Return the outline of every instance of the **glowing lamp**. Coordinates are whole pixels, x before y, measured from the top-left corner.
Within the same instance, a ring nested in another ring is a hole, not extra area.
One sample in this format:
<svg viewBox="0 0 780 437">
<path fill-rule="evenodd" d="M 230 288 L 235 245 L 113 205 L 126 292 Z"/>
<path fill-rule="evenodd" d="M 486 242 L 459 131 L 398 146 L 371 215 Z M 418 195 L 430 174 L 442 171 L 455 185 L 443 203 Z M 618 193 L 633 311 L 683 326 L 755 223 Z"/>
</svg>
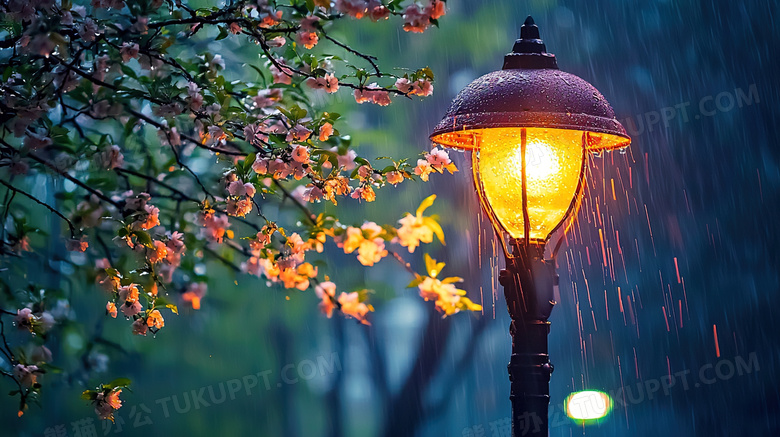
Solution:
<svg viewBox="0 0 780 437">
<path fill-rule="evenodd" d="M 629 147 L 630 139 L 608 102 L 591 84 L 576 76 L 559 70 L 555 56 L 547 52 L 532 18 L 528 17 L 521 29 L 521 38 L 516 41 L 512 52 L 505 56 L 503 69 L 489 73 L 473 81 L 455 97 L 443 119 L 438 123 L 430 137 L 436 144 L 470 152 L 475 186 L 481 203 L 500 239 L 506 256 L 506 268 L 500 272 L 499 280 L 503 287 L 511 319 L 512 355 L 508 368 L 511 382 L 510 396 L 513 413 L 513 430 L 524 429 L 524 435 L 547 436 L 550 376 L 553 369 L 548 356 L 549 317 L 555 303 L 554 296 L 558 280 L 552 260 L 544 260 L 545 245 L 553 234 L 577 211 L 587 168 L 587 154 Z M 527 424 L 530 416 L 534 424 L 528 434 Z"/>
<path fill-rule="evenodd" d="M 612 400 L 606 393 L 594 390 L 589 390 L 572 393 L 568 396 L 564 403 L 567 416 L 576 421 L 586 423 L 605 417 L 610 411 L 612 407 Z"/>
<path fill-rule="evenodd" d="M 555 56 L 546 52 L 537 27 L 530 16 L 521 29 L 521 38 L 515 43 L 513 52 L 505 56 L 504 69 L 489 73 L 473 81 L 457 95 L 446 114 L 431 135 L 431 140 L 445 147 L 471 151 L 473 155 L 474 180 L 483 207 L 498 231 L 502 231 L 514 240 L 534 244 L 544 244 L 566 219 L 576 213 L 582 189 L 587 153 L 624 148 L 631 143 L 624 127 L 616 120 L 613 109 L 597 89 L 579 77 L 558 70 Z"/>
</svg>

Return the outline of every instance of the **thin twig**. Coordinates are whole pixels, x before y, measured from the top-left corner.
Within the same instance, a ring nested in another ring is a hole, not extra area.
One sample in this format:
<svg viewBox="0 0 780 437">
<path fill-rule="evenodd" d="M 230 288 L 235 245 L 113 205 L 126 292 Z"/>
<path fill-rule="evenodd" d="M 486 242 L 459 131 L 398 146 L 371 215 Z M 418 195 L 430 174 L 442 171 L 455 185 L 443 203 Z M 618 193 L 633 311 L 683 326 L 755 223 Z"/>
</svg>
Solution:
<svg viewBox="0 0 780 437">
<path fill-rule="evenodd" d="M 0 183 L 4 185 L 9 189 L 17 193 L 24 195 L 38 204 L 45 207 L 58 216 L 68 224 L 70 230 L 71 238 L 75 238 L 76 234 L 76 231 L 74 226 L 70 219 L 69 219 L 63 214 L 51 206 L 39 200 L 35 197 L 28 193 L 20 189 L 13 186 L 0 178 Z"/>
</svg>

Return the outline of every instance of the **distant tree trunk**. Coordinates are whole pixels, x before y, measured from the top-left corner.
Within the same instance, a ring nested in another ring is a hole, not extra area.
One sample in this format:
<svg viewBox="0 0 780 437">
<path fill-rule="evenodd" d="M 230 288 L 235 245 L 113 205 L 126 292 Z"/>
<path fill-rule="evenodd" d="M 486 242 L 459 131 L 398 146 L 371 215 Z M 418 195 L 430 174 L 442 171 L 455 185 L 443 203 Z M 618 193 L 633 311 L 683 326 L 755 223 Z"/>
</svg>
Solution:
<svg viewBox="0 0 780 437">
<path fill-rule="evenodd" d="M 451 324 L 449 319 L 442 319 L 434 310 L 429 310 L 428 320 L 417 352 L 415 361 L 409 375 L 398 393 L 390 399 L 386 407 L 386 415 L 384 427 L 384 437 L 411 437 L 424 421 L 426 409 L 423 397 L 432 379 L 439 367 L 441 358 L 451 331 Z"/>
<path fill-rule="evenodd" d="M 327 409 L 327 419 L 330 425 L 329 432 L 326 434 L 332 437 L 344 437 L 343 422 L 343 416 L 341 396 L 341 383 L 343 379 L 343 369 L 334 373 L 334 379 L 331 386 L 326 395 Z M 344 363 L 344 322 L 343 318 L 334 318 L 333 323 L 335 326 L 335 340 L 334 349 L 341 362 Z"/>
</svg>

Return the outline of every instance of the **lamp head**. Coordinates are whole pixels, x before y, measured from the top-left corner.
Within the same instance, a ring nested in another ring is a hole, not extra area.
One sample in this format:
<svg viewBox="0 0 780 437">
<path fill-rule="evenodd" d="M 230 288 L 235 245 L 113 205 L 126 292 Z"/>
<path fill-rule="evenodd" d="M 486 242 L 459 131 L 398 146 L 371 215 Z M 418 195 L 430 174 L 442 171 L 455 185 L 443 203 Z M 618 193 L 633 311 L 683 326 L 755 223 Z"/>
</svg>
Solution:
<svg viewBox="0 0 780 437">
<path fill-rule="evenodd" d="M 514 239 L 543 244 L 558 227 L 577 210 L 585 168 L 585 153 L 625 148 L 631 143 L 625 129 L 617 119 L 611 106 L 597 89 L 581 78 L 559 70 L 555 56 L 548 53 L 532 18 L 528 17 L 521 29 L 521 38 L 516 41 L 512 52 L 505 56 L 503 69 L 489 73 L 473 81 L 455 97 L 444 117 L 436 126 L 430 137 L 432 141 L 446 147 L 472 151 L 475 181 L 482 203 L 494 225 Z"/>
</svg>

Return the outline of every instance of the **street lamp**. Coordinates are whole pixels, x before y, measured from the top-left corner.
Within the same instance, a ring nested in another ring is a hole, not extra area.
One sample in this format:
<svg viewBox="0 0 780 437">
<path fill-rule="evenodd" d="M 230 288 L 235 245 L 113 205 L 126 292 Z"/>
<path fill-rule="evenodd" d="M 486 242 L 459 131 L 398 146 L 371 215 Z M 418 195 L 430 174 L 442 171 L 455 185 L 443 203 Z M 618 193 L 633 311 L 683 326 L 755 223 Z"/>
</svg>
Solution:
<svg viewBox="0 0 780 437">
<path fill-rule="evenodd" d="M 559 70 L 555 56 L 547 53 L 533 20 L 529 15 L 521 29 L 521 38 L 516 41 L 512 52 L 505 56 L 503 69 L 489 73 L 473 81 L 456 96 L 446 114 L 430 136 L 432 141 L 446 147 L 471 151 L 474 180 L 481 204 L 501 241 L 506 257 L 506 269 L 500 272 L 499 281 L 503 286 L 511 319 L 512 355 L 508 368 L 511 384 L 510 396 L 513 413 L 513 435 L 548 436 L 549 379 L 553 369 L 548 356 L 549 317 L 554 304 L 554 290 L 558 282 L 553 260 L 544 260 L 545 246 L 552 234 L 562 227 L 567 219 L 576 215 L 582 195 L 586 164 L 586 154 L 624 148 L 630 145 L 630 139 L 608 102 L 593 86 L 579 77 Z"/>
</svg>

